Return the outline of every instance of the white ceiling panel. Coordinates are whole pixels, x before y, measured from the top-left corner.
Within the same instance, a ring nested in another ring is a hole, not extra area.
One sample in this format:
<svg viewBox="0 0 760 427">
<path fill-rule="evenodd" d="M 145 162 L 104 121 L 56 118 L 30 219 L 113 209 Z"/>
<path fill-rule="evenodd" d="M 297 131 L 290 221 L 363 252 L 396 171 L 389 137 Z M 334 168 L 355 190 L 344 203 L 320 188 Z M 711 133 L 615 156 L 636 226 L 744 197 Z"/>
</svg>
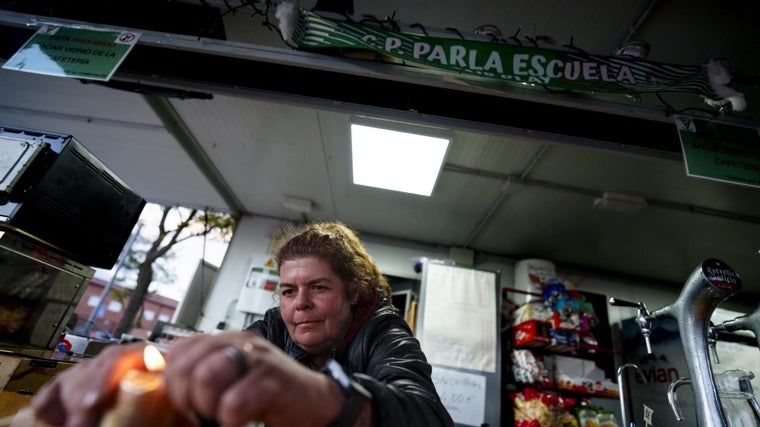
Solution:
<svg viewBox="0 0 760 427">
<path fill-rule="evenodd" d="M 72 135 L 139 194 L 151 202 L 213 208 L 227 211 L 227 206 L 175 139 L 165 128 L 141 95 L 103 87 L 93 84 L 83 84 L 76 80 L 0 69 L 0 123 L 5 126 Z"/>
</svg>

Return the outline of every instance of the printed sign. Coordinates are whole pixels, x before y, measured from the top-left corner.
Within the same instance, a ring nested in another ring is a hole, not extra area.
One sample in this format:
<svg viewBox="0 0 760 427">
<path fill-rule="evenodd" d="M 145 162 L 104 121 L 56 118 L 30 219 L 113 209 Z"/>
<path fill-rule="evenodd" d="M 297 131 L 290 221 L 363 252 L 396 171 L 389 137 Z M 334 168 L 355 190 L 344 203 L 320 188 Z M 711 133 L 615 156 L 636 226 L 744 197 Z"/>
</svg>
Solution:
<svg viewBox="0 0 760 427">
<path fill-rule="evenodd" d="M 486 397 L 486 376 L 473 374 L 437 366 L 433 366 L 432 373 L 432 379 L 442 402 L 453 419 L 455 423 L 471 426 L 479 426 L 484 425 L 484 417 Z"/>
<path fill-rule="evenodd" d="M 236 309 L 244 313 L 264 314 L 268 309 L 277 305 L 277 301 L 275 292 L 280 280 L 278 271 L 275 267 L 273 258 L 268 258 L 265 262 L 261 263 L 262 255 L 256 255 L 253 260 L 236 305 Z"/>
<path fill-rule="evenodd" d="M 681 143 L 688 176 L 693 176 L 760 188 L 760 130 L 755 128 L 728 124 L 685 116 L 674 116 Z"/>
<path fill-rule="evenodd" d="M 20 50 L 15 53 L 2 67 L 6 69 L 48 75 L 106 81 L 110 79 L 115 71 L 137 42 L 141 34 L 129 31 L 110 31 L 43 25 Z"/>
</svg>

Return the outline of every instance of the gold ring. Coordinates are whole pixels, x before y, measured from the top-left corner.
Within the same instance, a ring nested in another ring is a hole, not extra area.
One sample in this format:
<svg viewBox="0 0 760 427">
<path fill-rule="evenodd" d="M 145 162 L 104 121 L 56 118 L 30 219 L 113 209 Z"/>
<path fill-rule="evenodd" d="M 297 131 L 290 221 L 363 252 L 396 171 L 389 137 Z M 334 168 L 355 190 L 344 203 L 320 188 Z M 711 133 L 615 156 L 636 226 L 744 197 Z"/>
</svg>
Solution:
<svg viewBox="0 0 760 427">
<path fill-rule="evenodd" d="M 230 345 L 223 348 L 223 353 L 231 359 L 237 365 L 238 371 L 238 375 L 242 376 L 246 374 L 253 360 L 253 354 L 254 352 L 252 343 L 244 343 L 240 348 Z"/>
</svg>

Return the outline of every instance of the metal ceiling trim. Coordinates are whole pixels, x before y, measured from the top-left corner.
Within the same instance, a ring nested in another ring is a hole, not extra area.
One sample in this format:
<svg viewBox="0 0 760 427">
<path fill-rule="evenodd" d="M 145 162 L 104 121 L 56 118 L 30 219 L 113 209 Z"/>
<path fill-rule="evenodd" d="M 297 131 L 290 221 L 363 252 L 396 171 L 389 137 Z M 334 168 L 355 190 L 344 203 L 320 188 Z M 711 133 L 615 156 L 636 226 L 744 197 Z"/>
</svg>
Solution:
<svg viewBox="0 0 760 427">
<path fill-rule="evenodd" d="M 499 193 L 495 200 L 492 203 L 485 215 L 483 215 L 475 227 L 471 232 L 461 247 L 468 248 L 478 236 L 483 228 L 490 220 L 507 195 L 507 191 L 513 181 L 512 177 L 508 176 L 504 181 Z M 526 179 L 529 174 L 538 161 L 543 155 L 548 148 L 548 144 L 544 144 L 533 155 L 529 163 L 520 174 L 518 179 L 520 182 Z"/>
<path fill-rule="evenodd" d="M 637 34 L 641 27 L 648 18 L 653 10 L 654 10 L 659 0 L 650 0 L 649 4 L 646 7 L 638 17 L 635 22 L 631 25 L 628 32 L 618 45 L 619 48 L 623 47 L 629 42 L 633 40 L 633 37 Z"/>
<path fill-rule="evenodd" d="M 580 187 L 556 182 L 528 178 L 523 171 L 521 175 L 507 174 L 477 169 L 447 163 L 442 167 L 442 171 L 499 180 L 505 183 L 532 186 L 557 191 L 587 196 L 591 199 L 602 196 L 605 191 L 601 190 Z M 647 204 L 652 207 L 715 217 L 757 225 L 760 224 L 760 216 L 711 208 L 695 205 L 658 199 L 646 198 Z M 465 248 L 471 243 L 471 238 Z"/>
<path fill-rule="evenodd" d="M 205 152 L 187 125 L 176 111 L 169 100 L 159 97 L 147 95 L 144 98 L 169 131 L 175 138 L 206 178 L 216 190 L 231 210 L 232 214 L 236 216 L 247 213 L 244 205 Z"/>
</svg>

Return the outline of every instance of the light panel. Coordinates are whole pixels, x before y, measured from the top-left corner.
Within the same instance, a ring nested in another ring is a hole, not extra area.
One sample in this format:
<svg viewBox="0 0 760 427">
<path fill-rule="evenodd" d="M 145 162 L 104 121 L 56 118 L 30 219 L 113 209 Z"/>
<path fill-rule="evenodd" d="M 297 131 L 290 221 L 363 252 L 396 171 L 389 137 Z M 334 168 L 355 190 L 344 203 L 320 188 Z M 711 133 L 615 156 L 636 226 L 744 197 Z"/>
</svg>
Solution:
<svg viewBox="0 0 760 427">
<path fill-rule="evenodd" d="M 415 129 L 403 124 L 399 124 L 398 130 L 390 129 L 395 125 L 389 122 L 382 127 L 360 123 L 351 123 L 351 132 L 353 172 L 353 184 L 379 188 L 427 196 L 431 195 L 445 157 L 451 138 L 439 129 L 429 128 L 430 134 L 424 134 L 427 128 L 421 127 Z"/>
</svg>

